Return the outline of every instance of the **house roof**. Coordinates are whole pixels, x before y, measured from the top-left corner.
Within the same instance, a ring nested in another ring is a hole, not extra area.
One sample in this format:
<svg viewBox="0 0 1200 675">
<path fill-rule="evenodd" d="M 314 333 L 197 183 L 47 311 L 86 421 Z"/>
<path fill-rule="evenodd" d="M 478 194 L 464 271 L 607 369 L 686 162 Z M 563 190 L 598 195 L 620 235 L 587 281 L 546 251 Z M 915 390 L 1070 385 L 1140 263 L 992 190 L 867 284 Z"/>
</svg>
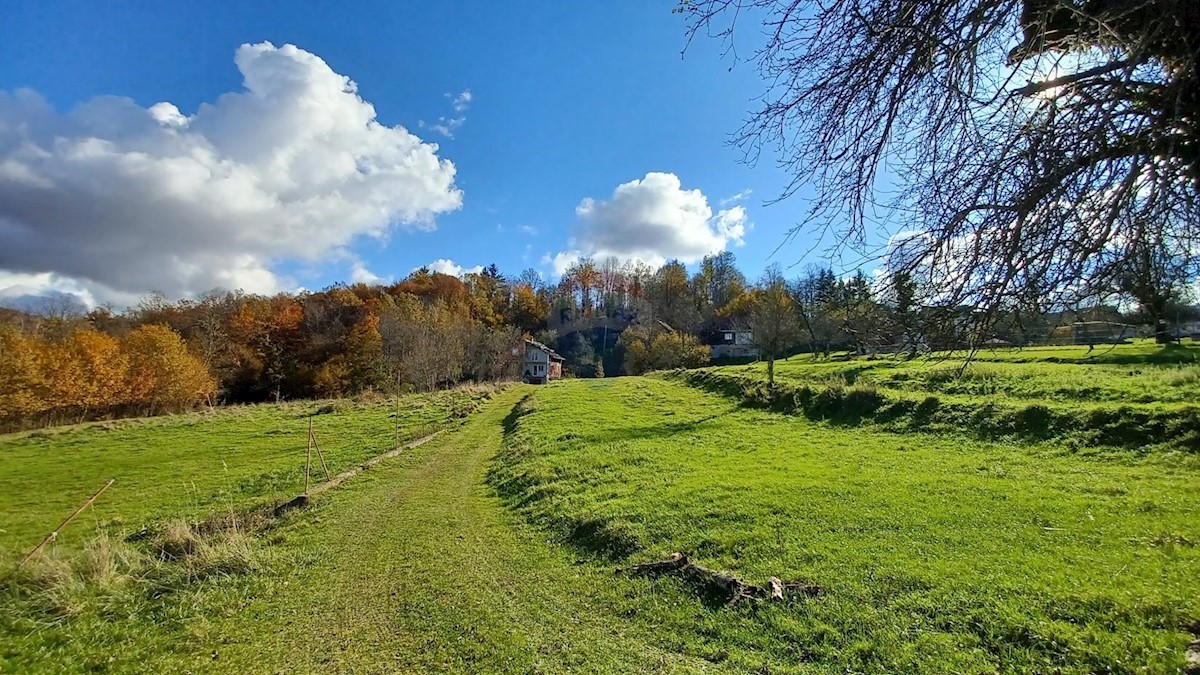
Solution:
<svg viewBox="0 0 1200 675">
<path fill-rule="evenodd" d="M 546 345 L 537 341 L 530 339 L 524 339 L 525 343 L 533 346 L 547 353 L 550 359 L 557 361 L 565 361 L 564 357 L 563 357 Z"/>
</svg>

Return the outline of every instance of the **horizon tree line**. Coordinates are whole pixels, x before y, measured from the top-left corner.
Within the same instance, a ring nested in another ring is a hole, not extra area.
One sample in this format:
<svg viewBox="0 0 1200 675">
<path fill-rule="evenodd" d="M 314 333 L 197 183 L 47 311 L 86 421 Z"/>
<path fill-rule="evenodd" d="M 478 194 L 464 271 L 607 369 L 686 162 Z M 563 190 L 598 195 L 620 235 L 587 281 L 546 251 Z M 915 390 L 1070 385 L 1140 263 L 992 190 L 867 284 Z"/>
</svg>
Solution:
<svg viewBox="0 0 1200 675">
<path fill-rule="evenodd" d="M 1157 324 L 1166 313 L 1193 318 L 1185 283 L 1157 276 L 1159 283 L 1136 282 L 1114 287 L 1111 296 L 1127 305 L 1095 303 L 1075 307 L 1013 304 L 986 332 L 973 332 L 975 308 L 945 304 L 935 288 L 921 287 L 903 270 L 870 277 L 860 270 L 842 277 L 828 267 L 810 266 L 789 279 L 774 265 L 755 283 L 748 282 L 730 251 L 705 257 L 691 274 L 683 263 L 671 260 L 655 270 L 639 262 L 581 259 L 550 285 L 531 269 L 509 279 L 494 265 L 461 278 L 422 269 L 391 285 L 336 285 L 321 291 L 258 296 L 235 291 L 214 291 L 176 302 L 154 293 L 122 313 L 103 306 L 86 312 L 54 302 L 43 317 L 7 309 L 0 317 L 0 426 L 181 410 L 200 404 L 240 403 L 432 390 L 467 381 L 493 381 L 520 377 L 521 357 L 512 350 L 526 337 L 548 343 L 565 356 L 570 373 L 584 378 L 708 364 L 710 345 L 725 331 L 748 330 L 767 361 L 801 351 L 827 357 L 836 351 L 866 354 L 882 351 L 904 353 L 969 346 L 990 339 L 1021 345 L 1051 338 L 1054 320 L 1064 317 Z"/>
</svg>

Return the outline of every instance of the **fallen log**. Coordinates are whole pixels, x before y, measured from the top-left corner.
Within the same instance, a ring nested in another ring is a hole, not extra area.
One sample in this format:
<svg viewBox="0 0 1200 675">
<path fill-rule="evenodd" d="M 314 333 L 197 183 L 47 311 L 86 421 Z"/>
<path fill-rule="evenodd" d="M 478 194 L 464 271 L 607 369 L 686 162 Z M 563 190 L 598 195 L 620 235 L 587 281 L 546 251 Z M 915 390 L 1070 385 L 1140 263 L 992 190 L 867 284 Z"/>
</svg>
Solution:
<svg viewBox="0 0 1200 675">
<path fill-rule="evenodd" d="M 275 507 L 272 515 L 277 518 L 295 509 L 304 507 L 308 504 L 309 498 L 307 494 L 302 494 L 288 501 Z"/>
<path fill-rule="evenodd" d="M 655 575 L 678 570 L 690 564 L 689 558 L 685 555 L 677 552 L 672 554 L 669 559 L 662 561 L 635 564 L 630 570 L 631 573 L 642 576 L 651 575 Z"/>
<path fill-rule="evenodd" d="M 730 574 L 709 569 L 692 562 L 688 555 L 677 552 L 665 560 L 636 564 L 626 571 L 637 576 L 656 576 L 674 574 L 707 592 L 726 597 L 726 605 L 733 605 L 745 600 L 763 600 L 784 601 L 789 595 L 810 597 L 821 594 L 820 586 L 803 582 L 784 583 L 779 577 L 771 577 L 767 587 L 747 583 Z"/>
</svg>

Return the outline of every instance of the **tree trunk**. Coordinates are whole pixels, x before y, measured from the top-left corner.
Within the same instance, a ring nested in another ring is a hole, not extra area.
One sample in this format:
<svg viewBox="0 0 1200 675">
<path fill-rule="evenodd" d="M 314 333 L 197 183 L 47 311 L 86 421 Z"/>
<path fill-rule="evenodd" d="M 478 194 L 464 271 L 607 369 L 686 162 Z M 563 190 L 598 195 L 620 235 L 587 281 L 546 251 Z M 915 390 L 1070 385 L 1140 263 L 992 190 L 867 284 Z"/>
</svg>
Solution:
<svg viewBox="0 0 1200 675">
<path fill-rule="evenodd" d="M 768 353 L 768 375 L 769 385 L 772 389 L 774 385 L 774 375 L 775 357 L 773 353 Z"/>
<path fill-rule="evenodd" d="M 1155 317 L 1154 322 L 1155 340 L 1156 344 L 1164 345 L 1172 341 L 1168 331 L 1168 325 L 1165 319 Z"/>
</svg>

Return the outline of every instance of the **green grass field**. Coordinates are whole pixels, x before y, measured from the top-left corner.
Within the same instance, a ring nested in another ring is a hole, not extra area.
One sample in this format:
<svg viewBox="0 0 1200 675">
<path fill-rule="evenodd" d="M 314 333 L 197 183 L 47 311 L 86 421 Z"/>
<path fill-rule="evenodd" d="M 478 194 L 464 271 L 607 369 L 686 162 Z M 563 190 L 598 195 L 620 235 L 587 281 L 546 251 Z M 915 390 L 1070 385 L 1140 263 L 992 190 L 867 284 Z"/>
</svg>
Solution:
<svg viewBox="0 0 1200 675">
<path fill-rule="evenodd" d="M 0 561 L 29 549 L 110 477 L 117 481 L 77 523 L 63 533 L 58 546 L 77 547 L 97 526 L 121 533 L 174 518 L 201 519 L 218 510 L 239 509 L 267 500 L 287 500 L 303 491 L 307 431 L 310 415 L 330 469 L 335 474 L 389 449 L 396 442 L 443 424 L 469 409 L 482 396 L 478 392 L 454 391 L 371 403 L 313 402 L 218 409 L 214 412 L 89 424 L 0 436 L 0 512 L 5 514 L 0 527 Z M 323 407 L 331 413 L 312 415 Z"/>
<path fill-rule="evenodd" d="M 812 420 L 857 425 L 870 422 L 892 431 L 932 431 L 969 434 L 981 439 L 1057 440 L 1079 451 L 1116 447 L 1144 452 L 1200 454 L 1200 366 L 1192 362 L 1198 351 L 1189 346 L 1158 347 L 1147 343 L 1127 345 L 1098 347 L 1090 353 L 1085 347 L 1060 347 L 985 351 L 967 360 L 960 354 L 937 354 L 929 357 L 821 358 L 802 354 L 776 363 L 776 385 L 768 388 L 765 363 L 674 372 L 668 375 L 707 390 L 732 396 L 761 407 L 802 414 Z"/>
<path fill-rule="evenodd" d="M 1053 403 L 1200 404 L 1200 346 L 1173 345 L 1164 349 L 1146 341 L 1128 345 L 1102 345 L 1089 352 L 1086 347 L 1041 347 L 979 351 L 967 362 L 964 354 L 942 353 L 910 359 L 892 356 L 867 359 L 820 360 L 805 354 L 776 362 L 776 377 L 783 382 L 840 386 L 871 385 L 885 390 L 1016 401 L 1038 400 Z M 767 375 L 765 362 L 742 366 L 728 366 L 719 370 L 740 374 Z"/>
<path fill-rule="evenodd" d="M 566 384 L 538 391 L 494 477 L 515 508 L 594 560 L 611 559 L 610 565 L 663 558 L 675 551 L 689 552 L 711 567 L 735 572 L 761 584 L 771 575 L 821 584 L 827 594 L 791 605 L 729 610 L 702 605 L 677 583 L 659 582 L 630 611 L 638 620 L 664 623 L 676 649 L 753 669 L 767 662 L 773 672 L 818 670 L 888 672 L 1173 672 L 1192 637 L 1183 628 L 1200 614 L 1193 581 L 1200 576 L 1200 465 L 1187 459 L 1147 459 L 1132 455 L 1083 458 L 1051 445 L 978 442 L 965 437 L 846 428 L 743 407 L 734 401 L 665 381 L 647 378 Z"/>
<path fill-rule="evenodd" d="M 1187 443 L 1121 444 L 1081 444 L 1075 435 L 978 434 L 983 395 L 821 379 L 862 367 L 859 377 L 880 377 L 885 365 L 872 361 L 805 364 L 792 360 L 778 392 L 764 396 L 757 368 L 738 367 L 671 376 L 566 381 L 542 387 L 519 385 L 493 395 L 459 390 L 377 403 L 338 402 L 313 420 L 334 473 L 437 427 L 446 432 L 387 461 L 257 531 L 154 539 L 197 547 L 178 560 L 157 555 L 149 541 L 124 541 L 127 534 L 288 499 L 302 488 L 306 419 L 321 403 L 249 407 L 195 415 L 91 425 L 0 437 L 0 537 L 7 566 L 109 476 L 119 481 L 32 569 L 6 577 L 0 590 L 0 672 L 639 672 L 701 673 L 952 672 L 1171 673 L 1185 667 L 1185 651 L 1200 631 L 1200 456 Z M 1107 368 L 1182 370 L 1138 345 L 1105 358 L 1142 358 L 1142 364 L 1076 363 L 1082 350 L 1057 350 L 1030 364 L 1028 350 L 970 366 L 992 367 L 1020 417 L 1023 392 L 1055 380 L 1048 368 L 1072 367 L 1115 390 L 1132 387 Z M 819 596 L 726 605 L 724 596 L 671 575 L 648 579 L 626 573 L 630 565 L 664 558 L 685 551 L 699 564 L 762 585 L 772 576 L 820 586 Z M 1127 404 L 1039 395 L 1033 407 L 1069 421 L 1091 406 L 1139 407 L 1118 420 L 1125 432 L 1186 416 L 1187 398 Z M 942 396 L 941 417 L 888 401 L 894 391 L 919 402 Z M 890 363 L 896 373 L 953 364 Z M 1151 431 L 1159 437 L 1176 429 L 1165 422 Z"/>
</svg>

